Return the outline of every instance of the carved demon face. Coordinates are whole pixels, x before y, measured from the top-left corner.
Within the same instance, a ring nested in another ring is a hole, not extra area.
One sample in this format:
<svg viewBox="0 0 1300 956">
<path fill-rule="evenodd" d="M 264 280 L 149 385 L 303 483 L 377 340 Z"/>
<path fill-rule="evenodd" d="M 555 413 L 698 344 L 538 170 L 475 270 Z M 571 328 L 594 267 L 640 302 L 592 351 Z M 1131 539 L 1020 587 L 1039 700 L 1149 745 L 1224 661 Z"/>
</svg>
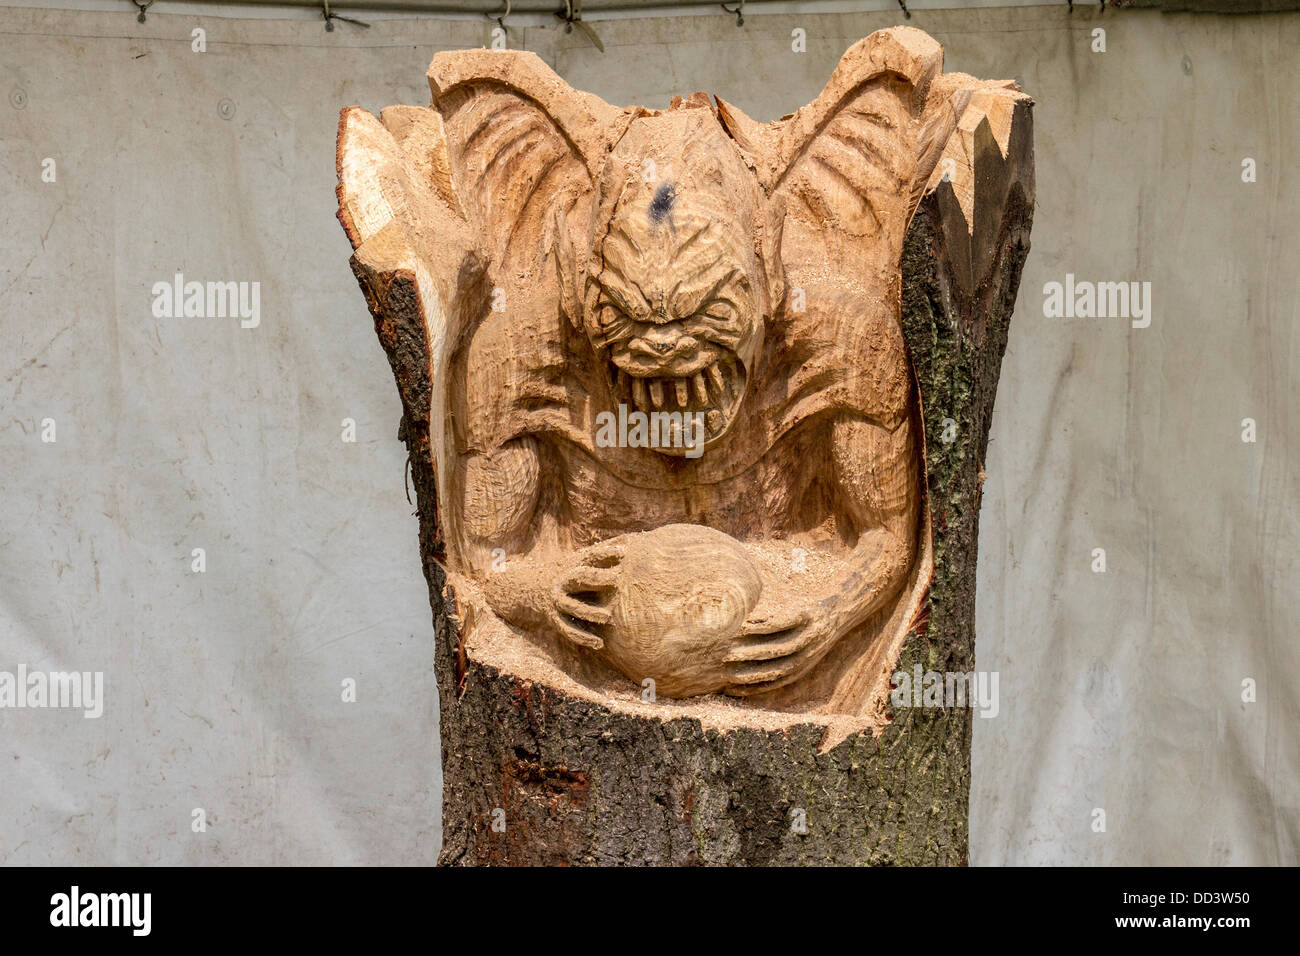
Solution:
<svg viewBox="0 0 1300 956">
<path fill-rule="evenodd" d="M 602 198 L 588 270 L 584 329 L 598 357 L 604 362 L 613 403 L 648 413 L 678 413 L 703 423 L 705 447 L 720 438 L 737 418 L 763 337 L 764 319 L 770 298 L 755 239 L 761 192 L 711 115 L 702 109 L 685 109 L 636 120 L 611 157 L 602 182 Z M 683 454 L 682 447 L 660 447 L 662 454 Z"/>
</svg>

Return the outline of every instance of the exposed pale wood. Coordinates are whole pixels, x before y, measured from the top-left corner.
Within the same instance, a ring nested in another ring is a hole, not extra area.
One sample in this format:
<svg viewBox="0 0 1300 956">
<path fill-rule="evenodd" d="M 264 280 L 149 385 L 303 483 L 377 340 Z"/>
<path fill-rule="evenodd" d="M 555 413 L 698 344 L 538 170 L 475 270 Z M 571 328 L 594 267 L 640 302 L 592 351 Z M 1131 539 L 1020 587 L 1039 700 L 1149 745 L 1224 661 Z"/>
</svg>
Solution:
<svg viewBox="0 0 1300 956">
<path fill-rule="evenodd" d="M 543 862 L 554 848 L 564 861 L 681 861 L 691 858 L 760 862 L 721 833 L 697 833 L 683 771 L 716 788 L 728 771 L 701 769 L 733 746 L 786 754 L 794 727 L 816 750 L 799 759 L 833 798 L 822 810 L 850 830 L 885 826 L 880 813 L 913 804 L 906 792 L 867 801 L 859 768 L 886 749 L 904 765 L 935 746 L 965 793 L 970 715 L 906 715 L 917 732 L 905 738 L 887 710 L 888 679 L 914 639 L 952 610 L 934 604 L 947 597 L 972 603 L 944 626 L 954 655 L 970 657 L 978 464 L 934 443 L 931 394 L 949 387 L 912 362 L 933 361 L 939 337 L 976 335 L 943 351 L 977 390 L 941 401 L 965 429 L 957 448 L 981 457 L 1006 326 L 1026 245 L 1033 191 L 1028 100 L 1011 86 L 941 72 L 941 48 L 920 31 L 896 27 L 854 45 L 816 101 L 777 123 L 757 124 L 732 106 L 696 93 L 661 111 L 615 107 L 570 88 L 533 55 L 480 50 L 438 55 L 429 71 L 433 107 L 343 112 L 339 136 L 340 218 L 356 250 L 353 263 L 397 377 L 420 503 L 422 544 L 439 627 L 449 862 Z M 685 811 L 691 846 L 624 844 L 593 829 L 613 810 L 645 817 L 637 796 Z M 670 447 L 609 446 L 607 427 L 621 413 L 677 413 L 661 436 Z M 664 781 L 629 788 L 600 744 L 614 738 L 667 762 Z M 483 812 L 549 792 L 553 811 L 494 843 Z M 965 824 L 944 813 L 942 854 L 923 838 L 906 859 L 963 857 Z M 903 308 L 904 289 L 925 288 L 923 317 Z M 966 551 L 953 567 L 935 563 L 953 539 Z M 859 847 L 843 850 L 844 860 L 898 858 Z M 929 245 L 908 272 L 905 246 Z M 949 472 L 936 488 L 935 455 Z"/>
</svg>

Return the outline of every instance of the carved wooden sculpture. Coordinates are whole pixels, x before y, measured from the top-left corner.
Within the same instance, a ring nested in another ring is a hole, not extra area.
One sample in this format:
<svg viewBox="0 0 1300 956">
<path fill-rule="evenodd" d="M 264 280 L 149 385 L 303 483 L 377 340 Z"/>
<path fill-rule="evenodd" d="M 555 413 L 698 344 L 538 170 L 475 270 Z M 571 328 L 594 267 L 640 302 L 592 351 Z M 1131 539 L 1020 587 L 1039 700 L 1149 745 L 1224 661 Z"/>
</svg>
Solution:
<svg viewBox="0 0 1300 956">
<path fill-rule="evenodd" d="M 976 460 L 927 485 L 928 387 L 912 363 L 955 330 L 968 341 L 944 354 L 952 375 L 969 386 L 961 449 L 981 457 L 1005 327 L 1026 248 L 1032 185 L 1028 99 L 1011 84 L 941 73 L 941 47 L 909 27 L 875 33 L 847 51 L 820 97 L 791 116 L 766 125 L 698 92 L 664 110 L 617 108 L 569 87 L 530 52 L 463 51 L 438 55 L 430 66 L 431 108 L 345 109 L 339 123 L 339 215 L 356 252 L 352 261 L 404 398 L 403 435 L 412 451 L 423 547 L 440 635 L 447 862 L 765 861 L 767 852 L 743 852 L 745 814 L 776 814 L 773 858 L 786 858 L 783 801 L 732 810 L 728 745 L 771 747 L 778 760 L 814 762 L 892 730 L 887 695 L 908 634 L 917 636 L 935 610 L 927 597 L 952 502 L 968 509 L 969 549 L 955 594 L 973 586 Z M 618 738 L 650 748 L 662 779 L 648 786 L 619 771 Z M 869 838 L 830 859 L 964 858 L 964 820 L 954 846 L 881 856 Z M 663 809 L 685 836 L 619 837 L 629 812 L 642 821 Z M 903 294 L 929 285 L 928 329 L 910 329 Z M 852 799 L 826 814 L 861 831 L 883 823 Z M 932 243 L 906 276 L 904 240 Z M 952 622 L 952 645 L 969 653 L 970 621 Z M 694 791 L 706 755 L 718 790 Z M 969 718 L 955 724 L 968 769 Z M 791 727 L 809 753 L 790 758 Z"/>
</svg>

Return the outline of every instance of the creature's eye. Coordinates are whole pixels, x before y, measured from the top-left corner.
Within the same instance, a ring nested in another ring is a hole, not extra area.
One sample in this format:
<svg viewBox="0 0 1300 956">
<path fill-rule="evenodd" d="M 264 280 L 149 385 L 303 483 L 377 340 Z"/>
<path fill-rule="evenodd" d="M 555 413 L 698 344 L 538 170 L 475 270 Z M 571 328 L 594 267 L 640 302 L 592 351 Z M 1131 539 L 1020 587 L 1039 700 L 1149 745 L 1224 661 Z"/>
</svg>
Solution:
<svg viewBox="0 0 1300 956">
<path fill-rule="evenodd" d="M 730 321 L 736 317 L 736 309 L 732 304 L 724 300 L 713 300 L 699 314 L 717 321 L 726 322 Z"/>
<path fill-rule="evenodd" d="M 601 328 L 607 329 L 617 324 L 622 319 L 622 314 L 618 307 L 608 300 L 603 300 L 598 306 L 597 313 L 597 317 Z"/>
<path fill-rule="evenodd" d="M 608 301 L 603 301 L 597 306 L 596 317 L 598 332 L 597 340 L 599 345 L 608 346 L 626 338 L 631 334 L 632 326 L 628 316 L 616 305 Z"/>
</svg>

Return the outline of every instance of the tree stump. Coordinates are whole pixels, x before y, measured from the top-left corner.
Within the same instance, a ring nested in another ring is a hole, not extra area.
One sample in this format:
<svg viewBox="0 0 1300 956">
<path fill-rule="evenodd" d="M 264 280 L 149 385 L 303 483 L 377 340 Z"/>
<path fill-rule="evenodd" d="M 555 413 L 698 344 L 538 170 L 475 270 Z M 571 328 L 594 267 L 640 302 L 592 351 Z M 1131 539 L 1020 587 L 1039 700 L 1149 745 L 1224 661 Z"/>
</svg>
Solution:
<svg viewBox="0 0 1300 956">
<path fill-rule="evenodd" d="M 356 250 L 352 261 L 398 384 L 433 615 L 443 759 L 443 865 L 965 864 L 972 719 L 970 707 L 903 705 L 893 674 L 973 672 L 976 547 L 983 456 L 1033 209 L 1031 101 L 1011 84 L 941 73 L 938 46 L 918 31 L 897 27 L 854 45 L 817 101 L 777 123 L 760 124 L 698 93 L 665 111 L 619 110 L 569 88 L 530 54 L 441 53 L 430 70 L 433 107 L 343 112 L 339 136 L 340 218 Z M 708 565 L 711 537 L 691 550 L 693 524 L 751 554 L 763 597 L 719 618 L 703 594 L 672 610 L 684 570 Z M 696 413 L 698 446 L 610 448 L 590 440 L 596 408 L 675 400 L 683 422 Z M 690 246 L 727 251 L 736 234 L 731 312 L 654 295 L 656 276 L 707 274 Z M 662 661 L 614 653 L 674 639 Z M 632 625 L 610 612 L 648 592 Z M 694 653 L 708 615 L 720 649 Z M 649 266 L 619 266 L 618 236 Z M 660 311 L 637 314 L 621 279 Z M 673 527 L 687 542 L 646 552 Z M 822 575 L 785 567 L 791 552 Z M 726 473 L 704 470 L 732 459 L 746 463 Z"/>
</svg>

